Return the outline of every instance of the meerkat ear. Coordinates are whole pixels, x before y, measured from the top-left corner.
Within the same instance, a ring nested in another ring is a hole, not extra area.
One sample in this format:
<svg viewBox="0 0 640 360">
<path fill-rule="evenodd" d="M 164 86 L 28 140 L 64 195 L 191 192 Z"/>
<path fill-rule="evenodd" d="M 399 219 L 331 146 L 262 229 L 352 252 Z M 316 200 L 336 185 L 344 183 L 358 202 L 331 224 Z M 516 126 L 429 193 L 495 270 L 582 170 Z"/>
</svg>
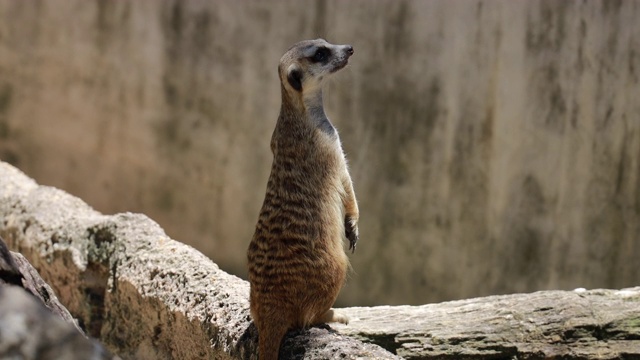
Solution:
<svg viewBox="0 0 640 360">
<path fill-rule="evenodd" d="M 292 88 L 300 92 L 302 91 L 302 82 L 303 74 L 301 70 L 297 64 L 292 64 L 287 70 L 287 79 Z"/>
</svg>

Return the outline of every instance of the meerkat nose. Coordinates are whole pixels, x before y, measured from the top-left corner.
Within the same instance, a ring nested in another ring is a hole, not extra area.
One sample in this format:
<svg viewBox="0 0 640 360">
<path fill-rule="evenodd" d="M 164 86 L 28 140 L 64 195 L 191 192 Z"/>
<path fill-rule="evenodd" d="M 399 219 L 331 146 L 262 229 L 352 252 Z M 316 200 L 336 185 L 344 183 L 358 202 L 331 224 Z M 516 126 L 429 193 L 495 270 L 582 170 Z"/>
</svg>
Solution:
<svg viewBox="0 0 640 360">
<path fill-rule="evenodd" d="M 349 56 L 353 55 L 354 51 L 353 47 L 351 45 L 347 45 L 346 47 L 346 51 Z"/>
</svg>

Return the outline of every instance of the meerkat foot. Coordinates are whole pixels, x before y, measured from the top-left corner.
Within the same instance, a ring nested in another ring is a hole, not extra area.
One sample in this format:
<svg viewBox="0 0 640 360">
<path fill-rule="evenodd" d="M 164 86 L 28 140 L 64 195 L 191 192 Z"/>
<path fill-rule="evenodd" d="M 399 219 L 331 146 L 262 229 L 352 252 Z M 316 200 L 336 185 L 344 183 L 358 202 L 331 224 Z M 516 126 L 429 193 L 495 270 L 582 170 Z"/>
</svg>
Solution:
<svg viewBox="0 0 640 360">
<path fill-rule="evenodd" d="M 319 318 L 317 323 L 329 323 L 334 322 L 341 323 L 347 325 L 349 322 L 349 317 L 341 313 L 337 312 L 333 309 L 329 309 L 328 311 L 321 316 Z"/>
</svg>

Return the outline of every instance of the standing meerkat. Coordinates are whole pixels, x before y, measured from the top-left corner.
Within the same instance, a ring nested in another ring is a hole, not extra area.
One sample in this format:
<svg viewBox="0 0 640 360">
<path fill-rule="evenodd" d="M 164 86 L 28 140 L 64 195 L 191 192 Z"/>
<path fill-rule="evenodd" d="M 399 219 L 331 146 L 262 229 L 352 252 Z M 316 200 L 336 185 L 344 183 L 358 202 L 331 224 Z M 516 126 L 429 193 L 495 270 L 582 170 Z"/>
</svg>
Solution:
<svg viewBox="0 0 640 360">
<path fill-rule="evenodd" d="M 333 45 L 321 39 L 297 42 L 281 58 L 278 69 L 281 83 L 282 103 L 280 113 L 271 141 L 273 161 L 265 198 L 248 252 L 251 315 L 258 329 L 260 360 L 277 360 L 281 342 L 288 330 L 329 322 L 348 323 L 348 317 L 335 312 L 331 308 L 344 284 L 349 263 L 342 244 L 345 239 L 349 241 L 349 249 L 355 250 L 358 234 L 357 224 L 359 213 L 351 179 L 337 131 L 327 117 L 323 108 L 322 85 L 327 77 L 346 66 L 354 48 L 349 45 Z"/>
</svg>

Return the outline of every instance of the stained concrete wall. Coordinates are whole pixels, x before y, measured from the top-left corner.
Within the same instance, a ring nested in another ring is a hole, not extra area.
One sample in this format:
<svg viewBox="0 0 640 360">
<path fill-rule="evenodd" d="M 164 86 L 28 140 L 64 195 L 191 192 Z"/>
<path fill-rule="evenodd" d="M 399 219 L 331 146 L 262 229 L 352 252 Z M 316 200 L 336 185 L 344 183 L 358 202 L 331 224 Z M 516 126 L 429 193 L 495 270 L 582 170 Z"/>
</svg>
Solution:
<svg viewBox="0 0 640 360">
<path fill-rule="evenodd" d="M 351 66 L 334 77 L 326 92 L 326 110 L 340 131 L 350 163 L 361 210 L 361 243 L 352 259 L 354 271 L 339 300 L 340 304 L 418 303 L 491 294 L 557 288 L 630 286 L 640 281 L 636 265 L 640 251 L 640 3 L 633 1 L 399 1 L 233 2 L 187 1 L 130 2 L 62 1 L 0 1 L 0 159 L 11 162 L 41 183 L 57 186 L 85 199 L 102 212 L 136 211 L 147 214 L 162 225 L 172 237 L 197 247 L 228 271 L 244 276 L 245 253 L 262 200 L 270 165 L 269 140 L 279 110 L 278 59 L 293 41 L 320 36 L 335 42 L 355 45 Z"/>
</svg>

